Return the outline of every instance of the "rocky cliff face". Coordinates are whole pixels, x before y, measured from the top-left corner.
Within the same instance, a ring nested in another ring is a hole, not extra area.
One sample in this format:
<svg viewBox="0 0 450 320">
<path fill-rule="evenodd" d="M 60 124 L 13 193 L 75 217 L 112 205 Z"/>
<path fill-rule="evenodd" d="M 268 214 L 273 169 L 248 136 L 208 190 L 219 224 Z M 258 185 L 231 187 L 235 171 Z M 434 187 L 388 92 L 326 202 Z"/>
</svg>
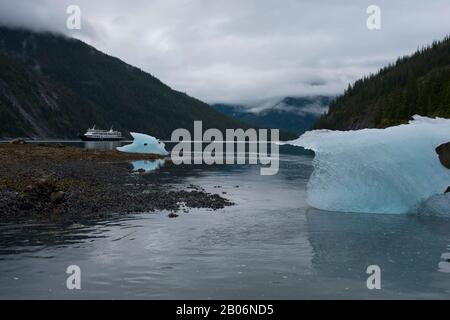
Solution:
<svg viewBox="0 0 450 320">
<path fill-rule="evenodd" d="M 0 55 L 0 137 L 8 138 L 17 136 L 35 138 L 68 138 L 75 137 L 79 129 L 90 125 L 93 114 L 86 110 L 81 100 L 67 88 L 52 82 L 40 75 L 33 72 L 22 66 L 14 60 L 4 55 Z"/>
</svg>

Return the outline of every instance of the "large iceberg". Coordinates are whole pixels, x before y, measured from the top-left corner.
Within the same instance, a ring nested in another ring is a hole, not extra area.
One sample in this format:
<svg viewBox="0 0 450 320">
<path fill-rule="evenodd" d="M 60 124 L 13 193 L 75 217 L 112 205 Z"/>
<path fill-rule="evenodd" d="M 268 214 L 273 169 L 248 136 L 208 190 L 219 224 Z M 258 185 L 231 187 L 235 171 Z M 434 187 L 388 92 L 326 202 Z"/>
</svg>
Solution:
<svg viewBox="0 0 450 320">
<path fill-rule="evenodd" d="M 450 184 L 450 171 L 440 163 L 435 148 L 441 144 L 450 141 L 450 119 L 437 118 L 433 119 L 415 115 L 408 124 L 382 129 L 366 129 L 350 131 L 341 131 L 321 130 L 309 131 L 296 140 L 287 143 L 315 151 L 313 163 L 314 169 L 307 186 L 308 201 L 311 206 L 323 210 L 349 212 L 388 213 L 406 213 L 415 210 L 419 204 L 435 195 L 442 194 Z"/>
<path fill-rule="evenodd" d="M 131 134 L 134 139 L 131 144 L 116 148 L 118 151 L 130 153 L 158 154 L 161 155 L 169 155 L 165 148 L 165 144 L 156 138 L 155 137 L 144 134 L 131 132 Z"/>
</svg>

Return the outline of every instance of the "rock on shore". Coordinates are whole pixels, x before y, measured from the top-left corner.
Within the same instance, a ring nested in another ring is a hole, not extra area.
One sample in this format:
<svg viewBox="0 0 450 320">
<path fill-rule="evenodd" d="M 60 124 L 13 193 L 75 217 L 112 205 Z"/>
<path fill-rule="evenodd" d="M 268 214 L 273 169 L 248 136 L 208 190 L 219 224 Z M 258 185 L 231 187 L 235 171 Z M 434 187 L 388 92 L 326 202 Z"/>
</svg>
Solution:
<svg viewBox="0 0 450 320">
<path fill-rule="evenodd" d="M 443 144 L 442 144 L 436 148 L 436 151 L 439 156 L 440 162 L 441 160 L 442 165 L 449 169 L 450 169 L 450 142 L 447 143 Z M 450 191 L 450 184 L 449 186 L 445 192 L 445 193 L 449 193 Z"/>
<path fill-rule="evenodd" d="M 449 169 L 450 169 L 450 142 L 444 144 L 442 144 L 436 148 L 436 151 L 442 164 Z"/>
</svg>

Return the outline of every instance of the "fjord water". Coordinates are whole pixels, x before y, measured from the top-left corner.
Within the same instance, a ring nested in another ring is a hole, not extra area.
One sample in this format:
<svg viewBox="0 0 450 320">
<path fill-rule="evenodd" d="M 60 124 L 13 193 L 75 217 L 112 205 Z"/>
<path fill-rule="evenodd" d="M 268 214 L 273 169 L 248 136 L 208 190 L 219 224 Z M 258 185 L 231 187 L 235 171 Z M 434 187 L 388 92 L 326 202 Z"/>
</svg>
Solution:
<svg viewBox="0 0 450 320">
<path fill-rule="evenodd" d="M 220 210 L 192 209 L 174 219 L 167 218 L 167 212 L 120 215 L 67 225 L 46 221 L 2 222 L 0 226 L 0 298 L 50 298 L 77 299 L 84 298 L 215 299 L 382 298 L 450 298 L 450 278 L 448 256 L 450 245 L 450 220 L 406 214 L 356 214 L 319 211 L 306 204 L 306 184 L 312 171 L 312 156 L 281 154 L 279 174 L 272 176 L 259 176 L 259 166 L 199 166 L 163 167 L 146 175 L 146 179 L 182 188 L 193 184 L 231 199 L 236 205 Z M 77 264 L 81 269 L 81 290 L 67 290 L 66 285 L 66 267 Z M 381 290 L 368 290 L 366 268 L 370 265 L 378 265 L 381 269 Z"/>
</svg>

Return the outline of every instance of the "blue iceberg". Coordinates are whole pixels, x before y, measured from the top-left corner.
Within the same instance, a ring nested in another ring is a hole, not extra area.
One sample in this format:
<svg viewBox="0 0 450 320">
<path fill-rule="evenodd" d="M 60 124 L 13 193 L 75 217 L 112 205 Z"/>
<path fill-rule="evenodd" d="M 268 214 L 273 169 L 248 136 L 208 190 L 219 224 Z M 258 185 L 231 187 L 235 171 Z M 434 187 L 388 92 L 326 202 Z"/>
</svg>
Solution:
<svg viewBox="0 0 450 320">
<path fill-rule="evenodd" d="M 439 145 L 450 141 L 450 119 L 437 118 L 433 119 L 415 115 L 408 124 L 382 129 L 366 129 L 350 131 L 341 131 L 321 130 L 309 131 L 296 140 L 287 143 L 315 151 L 313 163 L 314 169 L 307 186 L 308 203 L 313 207 L 327 211 L 382 213 L 405 213 L 415 211 L 419 205 L 431 197 L 443 193 L 450 184 L 450 171 L 441 164 L 434 149 Z"/>
<path fill-rule="evenodd" d="M 169 155 L 165 148 L 165 144 L 156 138 L 145 134 L 130 132 L 134 139 L 131 144 L 116 148 L 118 151 L 130 153 L 158 154 L 159 155 Z"/>
</svg>

